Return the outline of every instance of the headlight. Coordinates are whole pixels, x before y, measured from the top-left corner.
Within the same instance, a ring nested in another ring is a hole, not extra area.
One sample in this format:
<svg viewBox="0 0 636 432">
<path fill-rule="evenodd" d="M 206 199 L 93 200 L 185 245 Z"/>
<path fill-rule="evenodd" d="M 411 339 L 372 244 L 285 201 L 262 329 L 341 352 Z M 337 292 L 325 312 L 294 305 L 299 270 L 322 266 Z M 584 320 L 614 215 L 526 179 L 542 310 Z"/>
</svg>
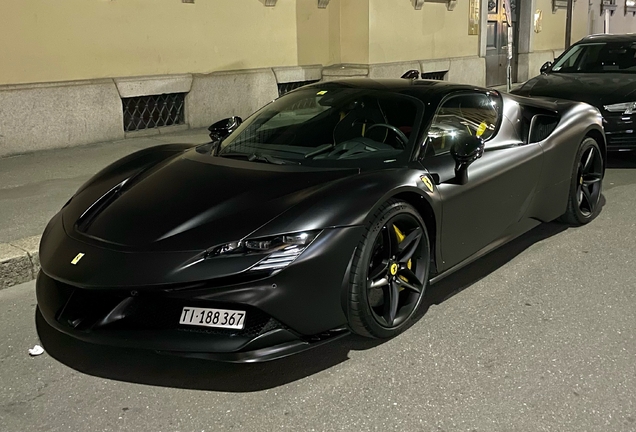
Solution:
<svg viewBox="0 0 636 432">
<path fill-rule="evenodd" d="M 266 256 L 253 267 L 249 270 L 275 270 L 284 268 L 293 262 L 306 248 L 316 237 L 321 232 L 319 230 L 305 232 L 286 234 L 273 237 L 253 239 L 248 239 L 241 241 L 237 241 L 213 248 L 208 252 L 208 256 L 214 256 L 238 254 L 266 254 Z"/>
<path fill-rule="evenodd" d="M 636 111 L 636 102 L 624 102 L 626 103 L 621 103 L 609 105 L 604 106 L 604 109 L 609 112 L 621 112 L 626 115 L 630 115 Z"/>
</svg>

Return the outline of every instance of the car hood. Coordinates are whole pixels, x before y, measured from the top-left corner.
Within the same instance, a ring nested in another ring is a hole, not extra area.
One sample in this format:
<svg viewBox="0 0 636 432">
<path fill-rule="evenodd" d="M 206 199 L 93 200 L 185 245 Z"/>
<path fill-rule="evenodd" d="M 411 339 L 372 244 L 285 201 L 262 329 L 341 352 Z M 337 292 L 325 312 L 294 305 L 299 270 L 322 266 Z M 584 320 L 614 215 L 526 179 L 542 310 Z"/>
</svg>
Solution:
<svg viewBox="0 0 636 432">
<path fill-rule="evenodd" d="M 169 160 L 141 174 L 110 185 L 84 189 L 64 210 L 62 215 L 66 232 L 72 237 L 86 242 L 101 243 L 110 248 L 139 251 L 190 251 L 201 250 L 243 238 L 332 182 L 358 173 L 357 169 L 321 169 L 290 165 L 277 165 L 228 159 L 199 154 L 193 150 Z"/>
<path fill-rule="evenodd" d="M 616 103 L 636 101 L 636 74 L 616 73 L 553 73 L 545 75 L 541 75 L 530 80 L 511 93 L 527 96 L 539 96 L 580 101 L 585 102 L 602 109 L 602 106 Z"/>
</svg>

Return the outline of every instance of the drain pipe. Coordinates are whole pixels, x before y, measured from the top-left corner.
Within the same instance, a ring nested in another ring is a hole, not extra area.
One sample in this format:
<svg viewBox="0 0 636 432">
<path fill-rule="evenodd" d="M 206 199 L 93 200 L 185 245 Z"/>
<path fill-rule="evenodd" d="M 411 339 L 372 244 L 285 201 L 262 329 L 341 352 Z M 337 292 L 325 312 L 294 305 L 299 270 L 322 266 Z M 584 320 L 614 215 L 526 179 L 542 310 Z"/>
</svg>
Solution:
<svg viewBox="0 0 636 432">
<path fill-rule="evenodd" d="M 573 0 L 568 0 L 567 3 L 566 21 L 565 42 L 565 48 L 566 50 L 570 47 L 571 43 L 572 24 L 573 12 L 573 7 L 574 3 Z"/>
</svg>

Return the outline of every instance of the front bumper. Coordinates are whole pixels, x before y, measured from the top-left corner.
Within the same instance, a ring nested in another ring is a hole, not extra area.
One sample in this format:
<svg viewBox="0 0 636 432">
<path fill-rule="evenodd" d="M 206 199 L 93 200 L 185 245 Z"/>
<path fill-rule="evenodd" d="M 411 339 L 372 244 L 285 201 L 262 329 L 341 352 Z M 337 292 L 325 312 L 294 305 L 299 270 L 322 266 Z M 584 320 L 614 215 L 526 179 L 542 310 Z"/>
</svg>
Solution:
<svg viewBox="0 0 636 432">
<path fill-rule="evenodd" d="M 287 356 L 344 336 L 349 333 L 344 327 L 330 330 L 311 336 L 302 335 L 256 308 L 248 305 L 188 299 L 135 291 L 113 290 L 89 290 L 73 287 L 57 281 L 40 272 L 36 286 L 39 312 L 50 327 L 77 339 L 91 343 L 121 347 L 147 349 L 167 354 L 241 363 L 271 360 Z M 178 320 L 183 306 L 223 308 L 246 310 L 245 326 L 242 330 L 213 328 L 179 325 Z"/>
<path fill-rule="evenodd" d="M 318 345 L 347 334 L 343 293 L 347 286 L 350 261 L 361 234 L 362 227 L 354 227 L 326 229 L 289 267 L 271 275 L 245 281 L 240 276 L 162 285 L 105 286 L 86 285 L 56 276 L 58 266 L 71 265 L 61 261 L 46 260 L 36 284 L 39 311 L 50 326 L 77 339 L 92 343 L 124 347 L 140 348 L 186 356 L 237 362 L 263 361 L 286 356 Z M 183 307 L 187 306 L 247 311 L 245 326 L 242 330 L 219 329 L 178 324 Z M 90 249 L 90 253 L 100 257 L 98 249 Z M 91 280 L 99 280 L 99 274 L 91 274 Z M 101 272 L 113 271 L 102 267 Z M 106 251 L 108 257 L 116 252 Z"/>
<path fill-rule="evenodd" d="M 627 115 L 620 113 L 612 113 L 604 112 L 604 125 L 607 142 L 607 148 L 609 151 L 632 150 L 636 150 L 636 115 Z"/>
</svg>

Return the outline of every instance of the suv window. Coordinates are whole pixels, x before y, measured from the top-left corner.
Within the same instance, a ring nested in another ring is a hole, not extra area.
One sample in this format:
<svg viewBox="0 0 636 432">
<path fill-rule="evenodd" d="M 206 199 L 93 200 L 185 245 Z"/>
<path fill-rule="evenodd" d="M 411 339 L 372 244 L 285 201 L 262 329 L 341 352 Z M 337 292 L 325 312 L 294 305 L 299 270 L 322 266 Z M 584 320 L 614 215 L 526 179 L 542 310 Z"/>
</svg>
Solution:
<svg viewBox="0 0 636 432">
<path fill-rule="evenodd" d="M 465 93 L 447 98 L 439 107 L 431 123 L 425 143 L 425 156 L 431 156 L 449 152 L 455 137 L 468 134 L 474 136 L 478 136 L 486 140 L 490 139 L 495 133 L 496 127 L 499 121 L 500 111 L 500 103 L 492 97 L 483 93 Z"/>
</svg>

